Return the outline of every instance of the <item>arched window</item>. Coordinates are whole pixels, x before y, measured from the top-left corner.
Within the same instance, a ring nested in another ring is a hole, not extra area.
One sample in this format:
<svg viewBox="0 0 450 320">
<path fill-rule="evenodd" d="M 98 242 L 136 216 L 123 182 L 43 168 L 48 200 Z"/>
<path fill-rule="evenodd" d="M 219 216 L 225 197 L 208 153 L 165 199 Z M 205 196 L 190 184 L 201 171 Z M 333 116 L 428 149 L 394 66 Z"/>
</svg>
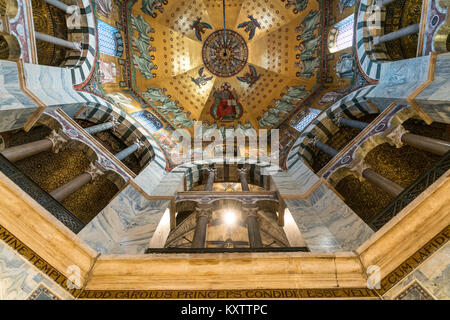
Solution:
<svg viewBox="0 0 450 320">
<path fill-rule="evenodd" d="M 298 131 L 301 132 L 316 118 L 321 111 L 321 110 L 318 109 L 308 108 L 306 109 L 301 111 L 299 115 L 297 117 L 298 120 L 291 123 L 291 126 Z"/>
<path fill-rule="evenodd" d="M 328 46 L 330 53 L 337 52 L 350 47 L 353 45 L 354 25 L 354 15 L 351 15 L 333 26 L 329 33 L 328 38 Z"/>
<path fill-rule="evenodd" d="M 100 20 L 97 20 L 97 24 L 98 44 L 100 52 L 109 55 L 119 57 L 123 56 L 123 42 L 122 37 L 119 31 L 113 27 L 106 23 Z"/>
</svg>

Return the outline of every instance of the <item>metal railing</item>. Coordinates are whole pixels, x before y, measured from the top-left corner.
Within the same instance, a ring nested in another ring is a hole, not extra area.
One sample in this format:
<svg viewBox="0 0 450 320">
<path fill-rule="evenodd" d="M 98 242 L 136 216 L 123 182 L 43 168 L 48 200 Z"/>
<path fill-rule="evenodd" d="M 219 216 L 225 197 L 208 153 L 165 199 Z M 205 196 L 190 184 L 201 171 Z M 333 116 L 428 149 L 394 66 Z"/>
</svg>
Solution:
<svg viewBox="0 0 450 320">
<path fill-rule="evenodd" d="M 193 254 L 198 253 L 240 253 L 271 252 L 309 252 L 308 247 L 264 247 L 260 248 L 149 248 L 144 252 L 147 254 L 177 254 L 189 253 Z"/>
<path fill-rule="evenodd" d="M 400 194 L 385 208 L 373 219 L 369 222 L 369 226 L 375 231 L 377 231 L 381 228 L 401 211 L 405 207 L 449 170 L 450 170 L 450 150 L 425 173 L 411 185 Z"/>
<path fill-rule="evenodd" d="M 58 202 L 31 179 L 22 172 L 12 163 L 0 154 L 0 171 L 10 179 L 25 192 L 48 211 L 74 233 L 78 233 L 84 228 L 85 224 Z"/>
</svg>

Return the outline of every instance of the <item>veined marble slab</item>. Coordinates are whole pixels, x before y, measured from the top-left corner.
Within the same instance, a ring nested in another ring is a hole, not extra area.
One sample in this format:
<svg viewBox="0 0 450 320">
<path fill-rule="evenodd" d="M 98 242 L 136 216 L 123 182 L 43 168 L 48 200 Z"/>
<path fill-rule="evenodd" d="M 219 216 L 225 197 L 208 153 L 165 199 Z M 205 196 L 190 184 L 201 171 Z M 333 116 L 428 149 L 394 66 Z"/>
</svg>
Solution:
<svg viewBox="0 0 450 320">
<path fill-rule="evenodd" d="M 62 299 L 72 299 L 71 295 L 59 286 L 52 280 L 42 273 L 35 267 L 12 249 L 2 241 L 0 241 L 0 300 L 23 300 L 28 298 L 33 291 L 41 285 L 45 286 L 55 295 Z"/>
</svg>

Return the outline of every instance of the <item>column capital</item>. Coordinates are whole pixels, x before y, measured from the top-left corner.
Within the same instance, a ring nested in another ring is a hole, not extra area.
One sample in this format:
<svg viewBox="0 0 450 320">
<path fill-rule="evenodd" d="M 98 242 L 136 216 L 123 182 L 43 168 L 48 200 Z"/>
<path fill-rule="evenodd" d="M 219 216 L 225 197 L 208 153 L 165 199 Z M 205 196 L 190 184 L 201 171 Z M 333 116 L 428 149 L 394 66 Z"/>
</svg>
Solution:
<svg viewBox="0 0 450 320">
<path fill-rule="evenodd" d="M 405 129 L 402 125 L 399 125 L 388 134 L 386 136 L 387 141 L 390 145 L 394 145 L 397 148 L 401 148 L 404 144 L 401 138 L 404 134 L 409 133 L 409 131 Z"/>
<path fill-rule="evenodd" d="M 333 123 L 338 127 L 340 128 L 343 125 L 338 121 L 342 118 L 344 118 L 342 114 L 342 111 L 338 112 L 334 114 L 333 113 L 332 119 Z"/>
<path fill-rule="evenodd" d="M 207 171 L 209 175 L 212 174 L 214 174 L 215 177 L 217 173 L 217 169 L 215 168 L 208 168 L 210 167 L 206 168 Z"/>
<path fill-rule="evenodd" d="M 118 118 L 113 115 L 111 115 L 111 118 L 110 116 L 109 121 L 113 123 L 113 131 L 116 132 L 116 126 L 117 126 L 121 123 Z"/>
<path fill-rule="evenodd" d="M 242 168 L 237 168 L 237 170 L 239 173 L 246 174 L 248 171 L 248 169 L 244 167 Z"/>
<path fill-rule="evenodd" d="M 51 134 L 45 138 L 51 141 L 53 146 L 52 147 L 52 151 L 55 153 L 59 153 L 59 152 L 62 148 L 68 141 L 63 135 L 55 130 L 52 130 Z"/>
<path fill-rule="evenodd" d="M 243 213 L 247 214 L 247 216 L 258 216 L 258 213 L 259 209 L 257 205 L 243 205 L 242 208 Z"/>
<path fill-rule="evenodd" d="M 139 139 L 135 139 L 137 140 L 133 143 L 136 144 L 138 146 L 138 150 L 139 150 L 145 147 L 145 143 Z"/>
<path fill-rule="evenodd" d="M 196 217 L 197 219 L 201 217 L 201 216 L 205 216 L 209 218 L 208 219 L 211 217 L 212 213 L 212 206 L 209 204 L 198 204 L 198 206 L 196 209 Z"/>
<path fill-rule="evenodd" d="M 357 159 L 351 163 L 349 168 L 354 174 L 355 172 L 356 177 L 361 181 L 363 180 L 363 174 L 364 170 L 369 169 L 370 169 L 370 166 L 363 160 L 365 159 Z"/>
<path fill-rule="evenodd" d="M 315 146 L 316 142 L 317 142 L 321 141 L 315 136 L 314 137 L 309 139 L 307 144 L 310 145 Z"/>
<path fill-rule="evenodd" d="M 86 172 L 87 173 L 92 176 L 92 180 L 94 180 L 103 175 L 105 172 L 104 168 L 96 161 L 90 163 L 90 166 Z"/>
</svg>

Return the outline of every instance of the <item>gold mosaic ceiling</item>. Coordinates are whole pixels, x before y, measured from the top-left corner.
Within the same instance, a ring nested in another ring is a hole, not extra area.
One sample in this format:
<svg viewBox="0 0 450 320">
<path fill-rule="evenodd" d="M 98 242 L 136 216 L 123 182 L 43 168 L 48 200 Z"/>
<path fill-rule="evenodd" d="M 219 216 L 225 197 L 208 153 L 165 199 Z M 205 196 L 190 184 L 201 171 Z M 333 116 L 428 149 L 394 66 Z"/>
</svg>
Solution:
<svg viewBox="0 0 450 320">
<path fill-rule="evenodd" d="M 206 121 L 229 127 L 238 122 L 243 124 L 249 121 L 254 128 L 260 128 L 258 121 L 269 108 L 274 105 L 274 99 L 280 99 L 287 91 L 288 87 L 304 85 L 307 91 L 315 86 L 317 74 L 307 79 L 295 76 L 301 70 L 294 65 L 298 54 L 294 48 L 299 43 L 295 29 L 310 10 L 318 10 L 319 4 L 314 0 L 310 0 L 306 9 L 296 14 L 280 0 L 226 0 L 226 20 L 227 28 L 238 33 L 245 39 L 248 49 L 248 58 L 246 66 L 237 74 L 230 77 L 216 77 L 206 68 L 202 58 L 202 46 L 210 34 L 223 29 L 223 13 L 222 0 L 170 0 L 163 7 L 163 12 L 156 10 L 156 18 L 142 12 L 142 0 L 138 0 L 132 8 L 132 16 L 142 15 L 153 30 L 151 46 L 157 50 L 150 53 L 157 68 L 152 70 L 155 75 L 149 80 L 136 70 L 135 86 L 138 92 L 145 92 L 148 87 L 166 89 L 165 94 L 170 95 L 187 114 L 191 120 Z M 241 106 L 242 114 L 229 121 L 218 120 L 219 115 L 213 115 L 211 110 L 216 100 L 214 94 L 216 90 L 220 91 L 224 83 L 228 83 L 231 87 L 230 91 L 237 95 L 237 104 Z M 251 41 L 245 27 L 237 28 L 241 23 L 250 22 L 250 16 L 256 20 L 259 26 L 255 28 L 255 34 Z M 199 17 L 201 23 L 207 23 L 203 26 L 202 41 L 198 39 L 194 28 L 190 28 Z M 251 85 L 238 79 L 253 73 L 256 70 L 258 80 Z M 201 81 L 200 85 L 193 81 L 202 75 L 209 81 Z"/>
</svg>

